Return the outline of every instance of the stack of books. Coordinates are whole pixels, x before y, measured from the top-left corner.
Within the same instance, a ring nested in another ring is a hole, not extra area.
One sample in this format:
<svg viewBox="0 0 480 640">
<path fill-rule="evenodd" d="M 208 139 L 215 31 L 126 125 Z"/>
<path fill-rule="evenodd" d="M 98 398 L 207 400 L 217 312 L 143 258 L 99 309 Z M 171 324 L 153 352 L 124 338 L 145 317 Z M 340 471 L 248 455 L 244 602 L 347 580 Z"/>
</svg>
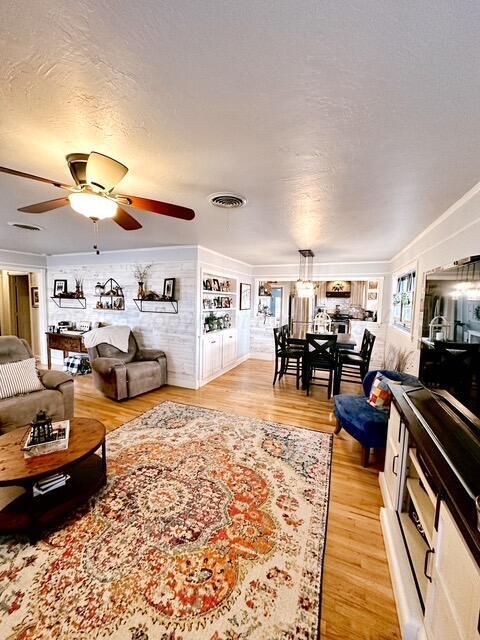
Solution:
<svg viewBox="0 0 480 640">
<path fill-rule="evenodd" d="M 59 472 L 61 473 L 56 473 L 37 481 L 33 486 L 33 496 L 35 497 L 40 495 L 44 495 L 49 492 L 60 487 L 65 486 L 70 477 L 68 474 L 63 473 Z"/>
</svg>

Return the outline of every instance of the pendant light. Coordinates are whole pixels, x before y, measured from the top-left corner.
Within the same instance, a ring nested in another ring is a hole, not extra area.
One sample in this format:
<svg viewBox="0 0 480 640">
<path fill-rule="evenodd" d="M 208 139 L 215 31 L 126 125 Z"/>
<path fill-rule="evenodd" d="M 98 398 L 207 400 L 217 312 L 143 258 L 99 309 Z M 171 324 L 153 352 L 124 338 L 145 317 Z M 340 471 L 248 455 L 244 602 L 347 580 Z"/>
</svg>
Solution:
<svg viewBox="0 0 480 640">
<path fill-rule="evenodd" d="M 314 283 L 312 279 L 313 271 L 313 261 L 314 253 L 309 249 L 305 250 L 299 250 L 300 257 L 299 268 L 299 277 L 296 283 L 296 293 L 299 298 L 309 298 L 314 296 Z"/>
</svg>

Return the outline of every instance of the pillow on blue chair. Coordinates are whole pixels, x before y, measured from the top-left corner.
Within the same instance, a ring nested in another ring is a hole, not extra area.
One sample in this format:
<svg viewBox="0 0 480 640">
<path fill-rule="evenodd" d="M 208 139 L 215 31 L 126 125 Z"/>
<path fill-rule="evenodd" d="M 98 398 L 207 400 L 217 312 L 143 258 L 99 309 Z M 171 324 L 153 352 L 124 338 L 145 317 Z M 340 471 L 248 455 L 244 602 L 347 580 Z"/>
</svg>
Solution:
<svg viewBox="0 0 480 640">
<path fill-rule="evenodd" d="M 401 384 L 400 383 L 389 378 L 379 372 L 376 376 L 373 382 L 368 399 L 369 405 L 380 411 L 389 412 L 392 397 L 392 393 L 389 385 L 392 384 Z"/>
</svg>

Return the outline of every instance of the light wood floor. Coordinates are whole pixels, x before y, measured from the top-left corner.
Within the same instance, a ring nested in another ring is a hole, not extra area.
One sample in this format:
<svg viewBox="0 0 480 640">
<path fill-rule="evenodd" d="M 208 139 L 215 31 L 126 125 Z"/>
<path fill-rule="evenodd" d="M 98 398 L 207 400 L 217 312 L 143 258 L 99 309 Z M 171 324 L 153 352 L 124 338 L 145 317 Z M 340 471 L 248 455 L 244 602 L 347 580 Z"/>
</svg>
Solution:
<svg viewBox="0 0 480 640">
<path fill-rule="evenodd" d="M 321 640 L 399 640 L 400 636 L 379 518 L 379 510 L 382 503 L 378 482 L 378 471 L 382 461 L 373 459 L 373 466 L 364 470 L 360 464 L 360 446 L 343 431 L 334 441 L 331 495 L 323 585 Z M 297 391 L 292 377 L 272 387 L 272 364 L 263 361 L 250 360 L 197 391 L 169 386 L 126 402 L 117 403 L 105 398 L 93 388 L 91 376 L 76 377 L 75 381 L 76 395 L 75 415 L 99 418 L 111 430 L 166 400 L 196 405 L 332 433 L 335 426 L 331 401 L 326 401 L 326 389 L 317 387 L 308 399 L 302 391 Z M 357 384 L 348 388 L 345 384 L 341 392 L 358 392 Z"/>
</svg>

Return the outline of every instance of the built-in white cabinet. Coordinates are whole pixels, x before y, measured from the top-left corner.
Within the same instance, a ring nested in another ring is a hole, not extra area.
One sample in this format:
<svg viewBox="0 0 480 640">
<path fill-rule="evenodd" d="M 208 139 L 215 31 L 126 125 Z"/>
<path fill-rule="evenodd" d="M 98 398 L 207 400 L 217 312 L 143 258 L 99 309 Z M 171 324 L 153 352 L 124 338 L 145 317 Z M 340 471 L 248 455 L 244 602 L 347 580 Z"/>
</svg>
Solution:
<svg viewBox="0 0 480 640">
<path fill-rule="evenodd" d="M 425 612 L 425 628 L 429 640 L 477 640 L 480 636 L 478 628 L 480 612 L 480 571 L 452 517 L 446 505 L 442 503 L 440 507 L 438 526 L 433 545 L 433 550 L 427 571 L 431 571 L 431 581 L 428 585 Z"/>
<path fill-rule="evenodd" d="M 380 476 L 380 484 L 385 507 L 381 511 L 381 521 L 400 623 L 403 640 L 480 640 L 479 624 L 480 608 L 480 570 L 440 493 L 433 485 L 424 462 L 413 442 L 409 442 L 409 432 L 395 406 L 392 407 L 389 421 L 384 472 Z"/>
<path fill-rule="evenodd" d="M 236 364 L 238 358 L 237 353 L 238 286 L 238 278 L 224 273 L 215 273 L 205 270 L 201 270 L 201 319 L 200 323 L 202 332 L 201 340 L 200 376 L 200 384 L 204 384 L 231 368 Z"/>
<path fill-rule="evenodd" d="M 235 363 L 237 359 L 237 333 L 235 329 L 213 332 L 209 335 L 203 336 L 202 355 L 202 379 L 207 380 L 217 375 Z"/>
</svg>

